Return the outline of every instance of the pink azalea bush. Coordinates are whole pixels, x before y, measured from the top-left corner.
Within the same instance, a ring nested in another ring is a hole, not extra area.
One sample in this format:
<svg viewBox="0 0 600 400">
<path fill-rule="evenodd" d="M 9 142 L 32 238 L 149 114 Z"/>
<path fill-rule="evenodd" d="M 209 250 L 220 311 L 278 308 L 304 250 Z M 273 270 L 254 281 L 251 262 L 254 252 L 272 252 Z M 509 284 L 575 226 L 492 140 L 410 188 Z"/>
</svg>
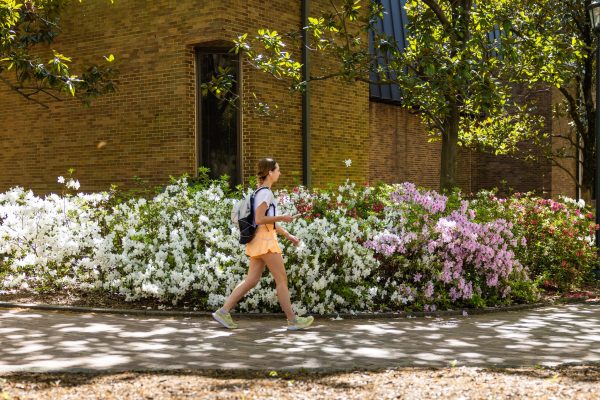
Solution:
<svg viewBox="0 0 600 400">
<path fill-rule="evenodd" d="M 568 290 L 581 284 L 598 264 L 594 243 L 597 226 L 591 209 L 582 200 L 578 202 L 561 196 L 558 200 L 540 198 L 530 194 L 517 194 L 505 199 L 497 198 L 493 192 L 480 192 L 474 201 L 480 209 L 489 215 L 500 215 L 514 222 L 513 232 L 521 237 L 528 245 L 517 249 L 517 257 L 542 287 L 563 290 Z"/>
<path fill-rule="evenodd" d="M 535 288 L 515 254 L 526 242 L 513 234 L 513 223 L 501 218 L 489 220 L 478 220 L 476 210 L 456 192 L 448 197 L 433 191 L 420 191 L 411 182 L 396 186 L 390 197 L 391 201 L 386 209 L 385 230 L 364 243 L 365 247 L 372 249 L 380 256 L 383 267 L 385 292 L 389 293 L 391 302 L 398 304 L 413 304 L 418 308 L 422 307 L 427 310 L 456 305 L 484 306 L 517 301 L 529 301 L 535 298 Z"/>
</svg>

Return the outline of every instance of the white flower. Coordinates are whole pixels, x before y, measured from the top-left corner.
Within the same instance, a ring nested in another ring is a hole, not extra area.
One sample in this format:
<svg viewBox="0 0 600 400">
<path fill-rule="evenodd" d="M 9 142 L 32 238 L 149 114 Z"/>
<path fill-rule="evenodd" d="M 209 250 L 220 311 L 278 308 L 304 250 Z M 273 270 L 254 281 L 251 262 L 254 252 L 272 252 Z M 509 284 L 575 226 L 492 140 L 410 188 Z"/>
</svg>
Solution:
<svg viewBox="0 0 600 400">
<path fill-rule="evenodd" d="M 59 176 L 58 179 L 58 183 L 64 184 L 63 183 L 65 182 L 65 178 L 63 176 Z"/>
<path fill-rule="evenodd" d="M 559 200 L 561 200 L 566 203 L 575 205 L 576 207 L 580 208 L 584 208 L 586 203 L 585 204 L 585 200 L 581 199 L 577 201 L 575 199 L 565 196 L 561 196 L 563 195 L 559 196 Z"/>
<path fill-rule="evenodd" d="M 66 185 L 67 187 L 72 189 L 77 190 L 80 188 L 80 184 L 78 180 L 76 180 L 70 179 L 67 183 Z"/>
<path fill-rule="evenodd" d="M 227 294 L 245 277 L 248 262 L 243 247 L 238 244 L 237 228 L 228 223 L 232 202 L 217 185 L 190 193 L 181 179 L 153 198 L 131 200 L 106 210 L 109 194 L 93 195 L 81 193 L 76 197 L 64 197 L 55 194 L 44 198 L 36 197 L 32 192 L 17 188 L 0 194 L 0 216 L 4 218 L 0 224 L 0 253 L 8 253 L 12 261 L 0 289 L 26 283 L 31 287 L 49 284 L 82 289 L 93 287 L 122 294 L 129 301 L 151 296 L 162 302 L 176 303 L 193 289 L 208 294 L 208 307 L 221 306 Z M 336 223 L 323 217 L 309 221 L 300 218 L 291 224 L 292 233 L 303 239 L 300 246 L 283 246 L 284 259 L 289 260 L 289 288 L 297 302 L 294 306 L 299 312 L 322 313 L 356 309 L 363 311 L 374 305 L 362 300 L 347 300 L 333 293 L 332 288 L 342 282 L 348 282 L 349 289 L 360 297 L 366 290 L 361 279 L 372 275 L 379 265 L 370 252 L 362 247 L 357 239 L 363 235 L 354 219 L 345 217 L 344 209 L 336 210 Z M 239 305 L 241 310 L 255 312 L 270 311 L 278 306 L 273 278 L 269 275 Z M 281 213 L 294 213 L 298 202 L 327 201 L 337 198 L 332 192 L 314 193 L 301 187 L 298 193 L 281 192 Z M 332 254 L 337 256 L 344 272 L 339 273 L 336 265 L 328 261 Z M 36 267 L 44 274 L 21 274 L 20 269 L 26 270 Z M 347 184 L 339 189 L 350 196 L 354 193 L 351 185 Z M 79 182 L 69 178 L 67 187 L 79 189 Z M 69 225 L 63 224 L 65 211 L 69 216 Z M 110 226 L 109 232 L 102 233 L 101 227 Z M 54 266 L 58 265 L 67 267 L 68 273 Z"/>
<path fill-rule="evenodd" d="M 352 160 L 350 159 L 348 159 L 344 161 L 346 167 L 350 167 L 352 164 Z"/>
</svg>

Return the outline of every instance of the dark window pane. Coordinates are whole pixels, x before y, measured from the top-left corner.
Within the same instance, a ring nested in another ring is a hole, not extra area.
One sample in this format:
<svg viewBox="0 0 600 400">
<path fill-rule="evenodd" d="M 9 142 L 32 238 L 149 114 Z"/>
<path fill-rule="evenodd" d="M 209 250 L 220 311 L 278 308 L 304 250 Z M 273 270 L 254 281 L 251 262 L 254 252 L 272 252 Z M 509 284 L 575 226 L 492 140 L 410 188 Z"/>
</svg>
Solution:
<svg viewBox="0 0 600 400">
<path fill-rule="evenodd" d="M 199 89 L 200 102 L 199 106 L 200 126 L 199 152 L 201 165 L 209 168 L 211 177 L 216 178 L 226 174 L 230 176 L 230 182 L 234 185 L 239 184 L 238 129 L 238 111 L 235 105 L 225 99 L 220 99 L 210 92 L 203 95 Z M 201 83 L 209 82 L 212 78 L 218 74 L 220 68 L 229 71 L 236 83 L 232 89 L 233 93 L 228 95 L 230 99 L 237 97 L 238 63 L 238 56 L 226 53 L 198 51 L 198 75 Z"/>
</svg>

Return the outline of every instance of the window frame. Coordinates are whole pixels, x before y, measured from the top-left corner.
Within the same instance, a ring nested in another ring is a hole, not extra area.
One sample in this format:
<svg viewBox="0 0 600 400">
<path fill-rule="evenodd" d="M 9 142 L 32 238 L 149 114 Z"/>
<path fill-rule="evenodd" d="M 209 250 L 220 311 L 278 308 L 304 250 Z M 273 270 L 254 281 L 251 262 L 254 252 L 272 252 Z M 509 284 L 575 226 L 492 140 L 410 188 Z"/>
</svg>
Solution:
<svg viewBox="0 0 600 400">
<path fill-rule="evenodd" d="M 233 43 L 229 48 L 227 45 L 217 46 L 205 46 L 199 45 L 194 47 L 194 59 L 195 65 L 194 72 L 195 76 L 196 112 L 196 163 L 195 176 L 198 176 L 198 168 L 206 166 L 203 154 L 203 142 L 202 95 L 201 91 L 202 77 L 202 69 L 201 56 L 208 54 L 231 54 L 230 50 L 233 46 Z M 239 53 L 236 57 L 236 79 L 237 99 L 235 103 L 236 111 L 236 120 L 235 124 L 236 130 L 236 175 L 230 177 L 232 186 L 236 184 L 243 183 L 242 146 L 242 111 L 240 104 L 242 94 L 241 61 Z"/>
</svg>

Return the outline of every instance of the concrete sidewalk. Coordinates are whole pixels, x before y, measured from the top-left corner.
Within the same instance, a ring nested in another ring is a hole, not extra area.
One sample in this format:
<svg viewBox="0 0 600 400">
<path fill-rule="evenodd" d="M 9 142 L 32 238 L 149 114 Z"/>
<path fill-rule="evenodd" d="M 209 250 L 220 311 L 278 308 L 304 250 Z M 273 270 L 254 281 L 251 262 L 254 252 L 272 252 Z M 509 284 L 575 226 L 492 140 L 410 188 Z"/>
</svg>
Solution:
<svg viewBox="0 0 600 400">
<path fill-rule="evenodd" d="M 503 313 L 486 314 L 469 317 L 439 318 L 334 320 L 317 318 L 313 329 L 292 333 L 285 330 L 283 319 L 245 317 L 237 319 L 241 328 L 230 332 L 208 318 L 178 318 L 53 312 L 11 309 L 0 309 L 0 372 L 15 371 L 108 371 L 187 368 L 191 369 L 208 368 L 214 369 L 233 368 L 274 370 L 303 368 L 325 370 L 411 366 L 448 366 L 456 361 L 457 365 L 482 366 L 558 365 L 564 363 L 600 363 L 600 304 L 579 304 Z"/>
</svg>

